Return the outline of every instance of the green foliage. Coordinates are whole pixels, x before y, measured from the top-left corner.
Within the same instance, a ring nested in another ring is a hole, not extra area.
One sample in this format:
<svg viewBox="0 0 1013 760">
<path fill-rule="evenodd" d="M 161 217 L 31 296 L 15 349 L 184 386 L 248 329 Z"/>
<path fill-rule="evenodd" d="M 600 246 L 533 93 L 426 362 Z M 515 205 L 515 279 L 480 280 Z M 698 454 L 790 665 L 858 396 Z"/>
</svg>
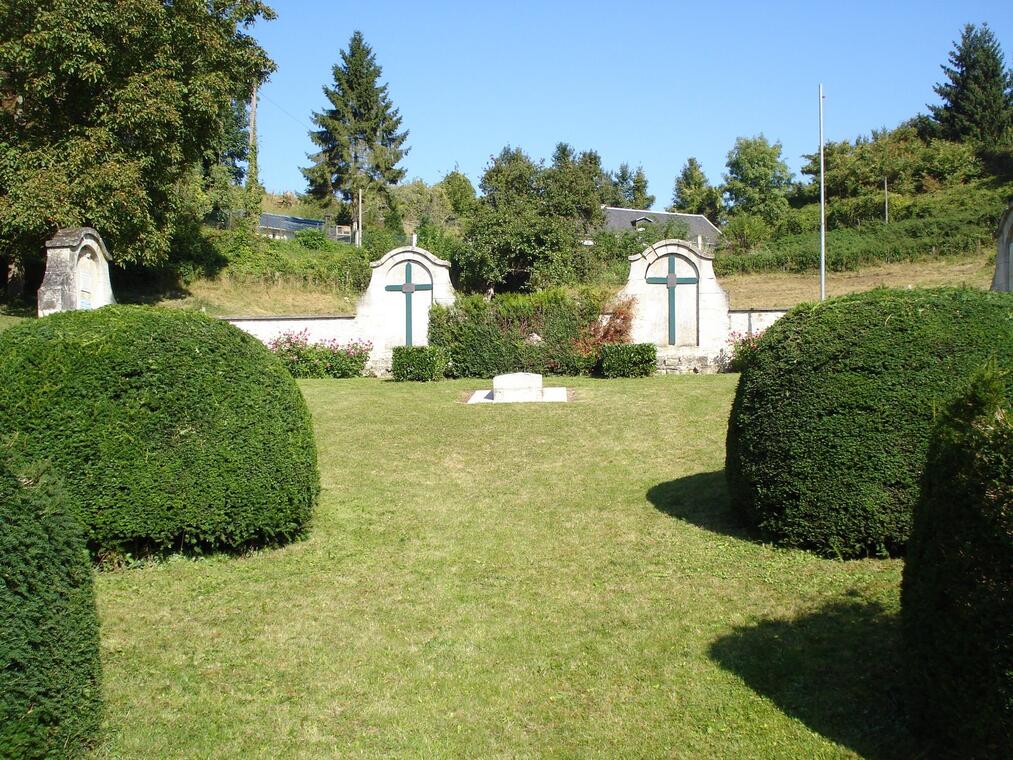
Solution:
<svg viewBox="0 0 1013 760">
<path fill-rule="evenodd" d="M 60 227 L 88 225 L 99 229 L 116 261 L 158 264 L 167 258 L 173 231 L 181 221 L 201 216 L 209 210 L 202 177 L 204 168 L 225 161 L 233 148 L 237 102 L 246 101 L 252 86 L 274 68 L 264 51 L 245 30 L 259 19 L 273 19 L 274 13 L 260 0 L 225 0 L 215 3 L 80 0 L 76 2 L 42 3 L 32 0 L 9 0 L 0 6 L 0 103 L 16 105 L 0 107 L 0 235 L 8 252 L 21 261 L 40 259 L 45 238 Z"/>
<path fill-rule="evenodd" d="M 672 202 L 668 210 L 689 213 L 703 214 L 715 225 L 721 224 L 726 216 L 721 189 L 712 186 L 704 173 L 698 160 L 694 157 L 690 157 L 676 179 L 673 191 Z"/>
<path fill-rule="evenodd" d="M 601 347 L 600 358 L 600 370 L 603 377 L 608 378 L 633 377 L 646 377 L 654 374 L 656 370 L 657 348 L 654 344 L 608 344 Z"/>
<path fill-rule="evenodd" d="M 610 205 L 634 209 L 650 209 L 656 200 L 655 196 L 648 193 L 648 182 L 643 168 L 638 166 L 635 171 L 626 163 L 622 163 L 611 179 L 614 196 Z"/>
<path fill-rule="evenodd" d="M 47 466 L 24 466 L 11 462 L 9 451 L 0 451 L 0 597 L 0 756 L 7 758 L 45 758 L 74 756 L 97 735 L 101 715 L 100 662 L 98 627 L 92 573 L 80 527 L 53 471 Z"/>
<path fill-rule="evenodd" d="M 367 342 L 354 341 L 348 344 L 341 344 L 336 341 L 310 342 L 306 331 L 292 332 L 282 334 L 269 342 L 268 347 L 282 362 L 295 378 L 335 378 L 339 379 L 361 376 L 367 363 L 372 346 Z"/>
<path fill-rule="evenodd" d="M 762 332 L 743 333 L 730 332 L 730 356 L 727 371 L 741 373 L 752 363 L 757 353 Z"/>
<path fill-rule="evenodd" d="M 359 31 L 354 31 L 346 50 L 341 51 L 341 62 L 332 67 L 334 85 L 323 88 L 330 107 L 311 116 L 316 130 L 310 132 L 310 138 L 319 150 L 312 156 L 313 166 L 302 170 L 309 184 L 309 193 L 318 199 L 339 194 L 346 201 L 350 201 L 356 190 L 397 184 L 405 175 L 406 170 L 396 167 L 408 150 L 403 146 L 408 134 L 407 130 L 399 132 L 402 117 L 389 98 L 387 85 L 378 83 L 383 69 L 375 62 L 375 55 Z"/>
<path fill-rule="evenodd" d="M 392 376 L 395 381 L 434 381 L 442 379 L 446 373 L 449 361 L 446 350 L 439 346 L 398 346 L 393 349 L 392 358 Z"/>
<path fill-rule="evenodd" d="M 772 233 L 771 228 L 762 217 L 746 213 L 740 213 L 733 216 L 723 229 L 723 237 L 721 241 L 721 249 L 736 255 L 749 254 L 755 247 L 770 239 Z"/>
<path fill-rule="evenodd" d="M 908 538 L 912 508 L 919 495 L 918 481 L 924 465 L 933 407 L 961 387 L 982 362 L 994 354 L 1009 363 L 1013 357 L 1013 300 L 1006 294 L 945 288 L 933 290 L 896 291 L 884 289 L 796 307 L 765 332 L 740 380 L 728 428 L 726 470 L 734 507 L 769 538 L 785 545 L 810 549 L 826 555 L 844 557 L 901 553 Z"/>
<path fill-rule="evenodd" d="M 461 222 L 470 216 L 478 203 L 475 189 L 468 177 L 459 171 L 455 170 L 446 175 L 438 184 L 444 191 L 456 221 Z"/>
<path fill-rule="evenodd" d="M 743 213 L 758 216 L 771 226 L 776 225 L 789 208 L 787 193 L 791 184 L 791 172 L 781 157 L 782 145 L 778 142 L 771 144 L 764 135 L 752 138 L 737 138 L 734 148 L 728 153 L 724 190 L 735 214 Z"/>
<path fill-rule="evenodd" d="M 250 545 L 286 541 L 303 534 L 318 492 L 315 449 L 308 412 L 292 377 L 259 341 L 228 324 L 193 312 L 114 306 L 95 311 L 67 312 L 21 323 L 0 335 L 0 429 L 16 434 L 28 458 L 49 458 L 62 474 L 91 549 L 100 554 L 177 550 L 240 549 Z"/>
<path fill-rule="evenodd" d="M 950 66 L 941 66 L 948 81 L 935 85 L 934 89 L 943 101 L 942 105 L 929 107 L 944 136 L 954 140 L 970 140 L 980 144 L 987 144 L 1013 138 L 1013 72 L 1006 67 L 1006 59 L 997 39 L 986 23 L 979 28 L 967 23 L 962 31 L 961 38 L 949 55 Z"/>
<path fill-rule="evenodd" d="M 380 228 L 366 229 L 363 234 L 363 244 L 361 250 L 369 261 L 374 261 L 379 259 L 389 251 L 407 244 L 406 236 L 401 232 L 385 227 Z M 365 284 L 368 284 L 368 275 Z M 367 269 L 367 274 L 371 271 Z"/>
<path fill-rule="evenodd" d="M 282 278 L 302 282 L 309 285 L 340 285 L 355 290 L 365 290 L 372 272 L 369 266 L 370 249 L 332 241 L 316 231 L 300 232 L 294 241 L 267 239 L 249 234 L 244 230 L 231 230 L 221 231 L 204 229 L 201 233 L 214 253 L 214 259 L 221 262 L 219 267 L 223 273 L 235 278 L 269 282 Z"/>
<path fill-rule="evenodd" d="M 994 187 L 984 183 L 974 183 L 927 195 L 917 196 L 905 202 L 896 210 L 900 218 L 885 226 L 882 222 L 865 223 L 859 227 L 831 229 L 827 234 L 827 268 L 831 271 L 849 271 L 870 265 L 901 261 L 911 261 L 938 256 L 960 256 L 992 247 L 995 227 L 1006 204 L 1005 199 L 1011 185 Z M 819 241 L 817 231 L 766 241 L 749 254 L 737 255 L 734 248 L 719 255 L 715 262 L 715 272 L 719 275 L 778 271 L 802 273 L 818 269 Z M 730 222 L 725 231 L 726 242 L 736 238 L 729 233 Z M 808 206 L 795 213 L 804 213 Z"/>
<path fill-rule="evenodd" d="M 976 376 L 970 388 L 949 404 L 932 434 L 921 494 L 915 509 L 902 586 L 902 616 L 916 726 L 937 757 L 990 758 L 1002 756 L 1013 744 L 1013 595 L 1013 399 L 1013 375 L 1001 375 L 993 365 Z"/>
<path fill-rule="evenodd" d="M 461 297 L 450 307 L 433 306 L 430 313 L 429 341 L 433 345 L 441 346 L 448 351 L 450 362 L 448 372 L 451 376 L 488 378 L 506 372 L 527 371 L 548 374 L 574 375 L 590 373 L 598 359 L 597 353 L 584 350 L 584 342 L 592 333 L 606 300 L 602 294 L 587 290 L 572 296 L 561 290 L 554 289 L 528 295 L 506 294 L 487 300 L 479 296 Z"/>
</svg>

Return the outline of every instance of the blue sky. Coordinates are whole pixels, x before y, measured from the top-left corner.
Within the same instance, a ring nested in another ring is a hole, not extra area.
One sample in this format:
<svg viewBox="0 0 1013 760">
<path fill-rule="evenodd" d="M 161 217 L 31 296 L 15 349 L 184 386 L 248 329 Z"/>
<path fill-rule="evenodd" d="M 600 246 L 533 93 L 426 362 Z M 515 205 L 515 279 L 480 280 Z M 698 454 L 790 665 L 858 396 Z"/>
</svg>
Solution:
<svg viewBox="0 0 1013 760">
<path fill-rule="evenodd" d="M 306 189 L 299 167 L 308 165 L 310 113 L 325 106 L 321 86 L 331 82 L 331 68 L 356 28 L 373 48 L 393 100 L 410 131 L 406 178 L 435 182 L 457 166 L 476 183 L 490 157 L 507 144 L 520 146 L 536 158 L 548 158 L 559 140 L 598 151 L 609 169 L 624 161 L 644 167 L 659 209 L 669 203 L 674 179 L 689 155 L 698 157 L 712 182 L 720 181 L 726 156 L 737 136 L 763 135 L 782 142 L 788 165 L 797 173 L 804 153 L 817 149 L 817 87 L 823 81 L 827 140 L 838 140 L 893 126 L 936 101 L 932 86 L 942 78 L 940 67 L 964 23 L 989 22 L 1009 58 L 1013 51 L 1013 2 L 851 2 L 847 3 L 667 2 L 433 2 L 273 0 L 278 19 L 256 26 L 254 33 L 279 67 L 262 91 L 258 113 L 261 179 L 270 191 Z"/>
</svg>

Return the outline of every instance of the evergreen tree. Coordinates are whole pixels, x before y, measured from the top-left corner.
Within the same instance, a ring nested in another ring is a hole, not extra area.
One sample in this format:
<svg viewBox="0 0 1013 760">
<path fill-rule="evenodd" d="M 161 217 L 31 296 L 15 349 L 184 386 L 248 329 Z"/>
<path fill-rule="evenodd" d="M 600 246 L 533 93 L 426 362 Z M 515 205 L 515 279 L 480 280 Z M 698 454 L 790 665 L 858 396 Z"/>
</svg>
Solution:
<svg viewBox="0 0 1013 760">
<path fill-rule="evenodd" d="M 675 183 L 671 205 L 667 210 L 687 213 L 704 214 L 715 226 L 721 222 L 724 212 L 720 189 L 712 186 L 704 173 L 698 159 L 690 156 Z"/>
<path fill-rule="evenodd" d="M 942 105 L 929 106 L 933 118 L 939 125 L 944 136 L 953 140 L 969 139 L 981 143 L 993 143 L 1008 135 L 1013 128 L 1013 73 L 1005 66 L 1005 58 L 997 40 L 986 23 L 979 28 L 969 23 L 963 29 L 960 41 L 949 55 L 950 66 L 941 66 L 948 80 L 935 86 L 934 90 L 943 101 Z"/>
<path fill-rule="evenodd" d="M 408 134 L 408 130 L 400 131 L 402 117 L 389 98 L 387 85 L 378 83 L 382 70 L 375 60 L 375 54 L 357 30 L 352 36 L 347 49 L 340 52 L 341 62 L 333 67 L 334 86 L 322 88 L 331 107 L 313 114 L 312 120 L 318 128 L 309 134 L 319 151 L 311 156 L 314 165 L 302 171 L 309 184 L 309 193 L 320 200 L 339 194 L 347 202 L 359 188 L 385 188 L 402 180 L 407 172 L 397 166 L 408 150 L 403 146 Z"/>
<path fill-rule="evenodd" d="M 634 172 L 627 163 L 622 163 L 613 176 L 612 183 L 614 189 L 613 196 L 613 204 L 624 208 L 641 209 L 648 209 L 654 204 L 655 196 L 648 194 L 648 181 L 642 167 L 638 167 Z"/>
</svg>

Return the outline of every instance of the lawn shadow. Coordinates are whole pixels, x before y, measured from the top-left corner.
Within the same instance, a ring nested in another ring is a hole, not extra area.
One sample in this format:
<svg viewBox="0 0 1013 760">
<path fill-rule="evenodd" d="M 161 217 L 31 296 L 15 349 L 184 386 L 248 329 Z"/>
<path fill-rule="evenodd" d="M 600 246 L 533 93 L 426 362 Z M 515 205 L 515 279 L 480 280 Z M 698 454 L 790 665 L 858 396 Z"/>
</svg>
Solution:
<svg viewBox="0 0 1013 760">
<path fill-rule="evenodd" d="M 731 509 L 724 470 L 697 473 L 653 486 L 646 494 L 647 499 L 660 511 L 712 532 L 743 539 L 755 539 L 754 534 Z"/>
<path fill-rule="evenodd" d="M 785 714 L 797 719 L 816 732 L 872 760 L 890 760 L 920 756 L 910 733 L 903 698 L 903 679 L 899 616 L 885 611 L 880 604 L 856 596 L 830 603 L 815 612 L 790 620 L 769 620 L 737 629 L 712 643 L 709 654 L 721 667 L 739 676 L 751 689 L 773 701 Z"/>
</svg>

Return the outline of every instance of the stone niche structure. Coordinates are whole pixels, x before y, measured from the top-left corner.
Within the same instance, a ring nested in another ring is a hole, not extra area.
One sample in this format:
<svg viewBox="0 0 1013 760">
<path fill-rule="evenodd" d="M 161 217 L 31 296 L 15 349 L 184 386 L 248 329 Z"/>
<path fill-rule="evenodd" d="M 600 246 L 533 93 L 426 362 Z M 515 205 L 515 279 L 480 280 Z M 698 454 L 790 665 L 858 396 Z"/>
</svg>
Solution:
<svg viewBox="0 0 1013 760">
<path fill-rule="evenodd" d="M 455 301 L 455 292 L 450 280 L 450 263 L 415 245 L 393 249 L 371 265 L 373 271 L 368 288 L 359 300 L 355 316 L 334 316 L 227 318 L 230 322 L 266 343 L 283 334 L 304 331 L 311 342 L 330 340 L 346 343 L 357 340 L 369 342 L 373 345 L 366 370 L 383 376 L 389 372 L 393 348 L 402 345 L 428 345 L 429 310 L 433 304 L 450 305 Z"/>
<path fill-rule="evenodd" d="M 55 312 L 92 309 L 115 303 L 109 276 L 109 266 L 110 257 L 99 233 L 91 228 L 60 229 L 53 238 L 46 242 L 47 253 L 44 280 L 38 292 L 38 315 L 42 317 Z"/>
<path fill-rule="evenodd" d="M 722 350 L 727 341 L 729 304 L 727 296 L 716 280 L 713 269 L 713 256 L 704 253 L 686 240 L 663 240 L 630 257 L 631 266 L 627 284 L 618 296 L 631 298 L 636 302 L 630 340 L 637 343 L 652 343 L 666 349 L 684 349 L 690 353 Z"/>
<path fill-rule="evenodd" d="M 1013 204 L 1010 204 L 1000 221 L 997 234 L 997 246 L 996 269 L 992 284 L 993 291 L 1013 292 Z"/>
<path fill-rule="evenodd" d="M 686 241 L 673 239 L 661 241 L 630 257 L 631 266 L 627 284 L 618 296 L 634 300 L 634 314 L 630 337 L 633 343 L 651 343 L 658 346 L 658 370 L 663 373 L 720 372 L 728 362 L 728 345 L 734 333 L 759 333 L 785 313 L 784 309 L 730 310 L 727 296 L 716 279 L 713 268 L 713 255 Z"/>
</svg>

